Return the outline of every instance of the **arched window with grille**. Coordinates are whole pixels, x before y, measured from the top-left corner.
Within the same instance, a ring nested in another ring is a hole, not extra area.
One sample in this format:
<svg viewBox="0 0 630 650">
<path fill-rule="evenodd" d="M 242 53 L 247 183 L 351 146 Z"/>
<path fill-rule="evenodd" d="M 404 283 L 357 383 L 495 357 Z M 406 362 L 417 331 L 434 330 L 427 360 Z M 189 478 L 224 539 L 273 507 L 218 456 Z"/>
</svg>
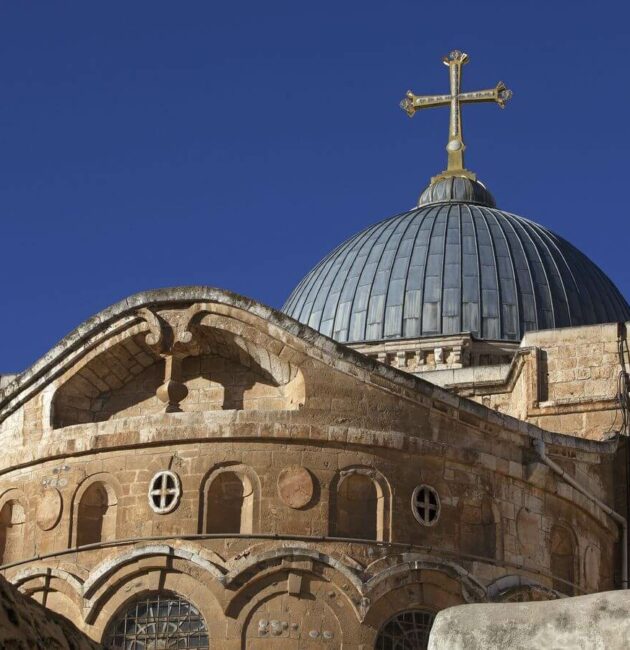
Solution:
<svg viewBox="0 0 630 650">
<path fill-rule="evenodd" d="M 135 599 L 123 607 L 110 621 L 103 638 L 103 645 L 108 650 L 148 650 L 152 648 L 176 648 L 180 650 L 209 650 L 209 636 L 206 624 L 200 612 L 194 605 L 178 595 L 170 592 L 150 592 Z"/>
<path fill-rule="evenodd" d="M 374 650 L 426 650 L 428 646 L 429 634 L 435 617 L 432 612 L 418 609 L 413 609 L 400 612 L 388 620 L 380 629 Z"/>
</svg>

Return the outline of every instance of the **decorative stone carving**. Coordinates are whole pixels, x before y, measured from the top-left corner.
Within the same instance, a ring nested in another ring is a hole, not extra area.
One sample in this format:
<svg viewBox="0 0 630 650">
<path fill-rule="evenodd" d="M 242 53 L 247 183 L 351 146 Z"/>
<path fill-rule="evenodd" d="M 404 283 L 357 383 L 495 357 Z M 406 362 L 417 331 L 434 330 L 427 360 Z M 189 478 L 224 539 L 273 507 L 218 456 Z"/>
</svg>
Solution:
<svg viewBox="0 0 630 650">
<path fill-rule="evenodd" d="M 278 493 L 280 498 L 284 504 L 294 509 L 302 508 L 309 504 L 313 497 L 314 491 L 314 485 L 312 476 L 306 468 L 298 465 L 293 465 L 285 468 L 281 471 L 277 481 Z"/>
<path fill-rule="evenodd" d="M 202 303 L 195 303 L 187 308 L 166 310 L 157 313 L 150 308 L 141 308 L 136 313 L 137 317 L 145 321 L 149 327 L 144 342 L 165 361 L 165 373 L 164 382 L 156 391 L 157 398 L 166 404 L 165 412 L 181 412 L 180 404 L 188 396 L 188 389 L 183 381 L 182 365 L 185 358 L 200 355 L 207 351 L 208 342 L 204 336 L 203 328 L 213 328 L 228 332 L 228 338 L 239 356 L 248 356 L 275 380 L 282 385 L 290 382 L 297 376 L 298 368 L 294 364 L 271 357 L 264 348 L 265 334 L 261 337 L 261 333 L 250 328 L 242 323 L 213 312 L 209 305 Z M 233 328 L 225 328 L 226 320 Z"/>
<path fill-rule="evenodd" d="M 63 503 L 61 495 L 57 489 L 53 487 L 49 487 L 44 489 L 40 496 L 37 507 L 36 514 L 36 522 L 39 528 L 45 531 L 50 530 L 57 525 L 61 517 L 63 507 Z"/>
</svg>

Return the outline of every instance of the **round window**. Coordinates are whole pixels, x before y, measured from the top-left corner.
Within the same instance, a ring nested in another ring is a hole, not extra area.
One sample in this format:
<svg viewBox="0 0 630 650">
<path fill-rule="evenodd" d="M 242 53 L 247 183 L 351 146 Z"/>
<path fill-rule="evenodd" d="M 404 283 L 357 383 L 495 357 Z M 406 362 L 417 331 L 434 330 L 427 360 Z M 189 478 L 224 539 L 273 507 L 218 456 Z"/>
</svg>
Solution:
<svg viewBox="0 0 630 650">
<path fill-rule="evenodd" d="M 440 511 L 440 501 L 437 491 L 433 488 L 427 485 L 420 485 L 415 488 L 412 494 L 411 501 L 412 512 L 417 521 L 422 525 L 429 526 L 435 524 L 439 517 Z"/>
<path fill-rule="evenodd" d="M 181 494 L 181 485 L 179 477 L 173 472 L 165 470 L 157 473 L 152 479 L 150 483 L 148 496 L 149 504 L 153 511 L 159 514 L 165 514 L 174 510 L 178 505 Z"/>
</svg>

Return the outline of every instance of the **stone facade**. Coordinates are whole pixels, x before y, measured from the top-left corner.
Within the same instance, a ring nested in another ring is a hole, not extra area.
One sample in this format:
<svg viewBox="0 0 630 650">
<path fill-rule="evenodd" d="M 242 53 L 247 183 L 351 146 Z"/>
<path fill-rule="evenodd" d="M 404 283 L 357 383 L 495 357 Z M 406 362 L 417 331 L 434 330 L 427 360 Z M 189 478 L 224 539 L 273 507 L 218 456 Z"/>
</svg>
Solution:
<svg viewBox="0 0 630 650">
<path fill-rule="evenodd" d="M 529 422 L 547 430 L 594 439 L 606 438 L 619 430 L 621 424 L 619 409 L 619 375 L 624 367 L 629 368 L 627 325 L 620 323 L 610 324 L 545 330 L 527 333 L 519 345 L 503 342 L 479 341 L 464 335 L 358 345 L 352 347 L 382 362 L 409 372 L 498 411 Z M 421 347 L 429 351 L 423 357 L 428 360 L 420 365 L 411 361 L 413 351 Z M 403 349 L 402 354 L 389 351 Z M 439 356 L 443 363 L 433 362 Z"/>
<path fill-rule="evenodd" d="M 24 592 L 71 619 L 93 639 L 115 645 L 117 623 L 136 599 L 162 594 L 186 598 L 188 614 L 213 648 L 373 648 L 389 619 L 413 608 L 432 614 L 456 604 L 577 595 L 615 588 L 621 581 L 620 525 L 604 509 L 625 507 L 614 489 L 618 471 L 617 440 L 605 441 L 578 427 L 562 436 L 536 427 L 559 428 L 553 416 L 522 415 L 496 387 L 486 395 L 480 385 L 456 388 L 481 404 L 337 344 L 283 315 L 244 298 L 214 289 L 194 287 L 137 294 L 90 319 L 0 392 L 0 558 L 3 574 Z M 527 338 L 510 366 L 512 393 L 520 395 L 532 389 L 529 363 L 537 362 L 531 338 Z M 538 345 L 546 350 L 549 376 L 560 371 L 561 348 L 578 346 L 539 332 Z M 540 447 L 580 485 L 578 490 L 542 461 Z M 605 327 L 593 330 L 591 347 L 599 340 L 602 353 L 616 337 Z M 562 397 L 551 388 L 537 408 Z"/>
</svg>

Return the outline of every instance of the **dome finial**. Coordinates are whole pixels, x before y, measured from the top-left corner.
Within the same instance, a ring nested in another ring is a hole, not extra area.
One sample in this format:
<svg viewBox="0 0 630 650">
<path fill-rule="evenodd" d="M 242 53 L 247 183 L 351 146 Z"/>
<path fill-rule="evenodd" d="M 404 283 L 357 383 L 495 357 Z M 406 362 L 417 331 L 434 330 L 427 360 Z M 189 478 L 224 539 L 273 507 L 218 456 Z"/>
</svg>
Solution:
<svg viewBox="0 0 630 650">
<path fill-rule="evenodd" d="M 411 117 L 420 109 L 450 105 L 449 141 L 446 148 L 448 156 L 448 169 L 432 179 L 432 183 L 445 177 L 457 176 L 476 180 L 475 174 L 466 169 L 464 165 L 464 156 L 465 146 L 462 132 L 461 103 L 496 102 L 502 109 L 512 96 L 512 91 L 508 89 L 503 82 L 499 82 L 495 88 L 485 90 L 468 92 L 461 92 L 461 80 L 462 66 L 469 61 L 468 55 L 458 50 L 454 50 L 442 59 L 449 68 L 450 84 L 450 95 L 432 95 L 418 96 L 409 90 L 400 104 L 401 108 Z"/>
</svg>

